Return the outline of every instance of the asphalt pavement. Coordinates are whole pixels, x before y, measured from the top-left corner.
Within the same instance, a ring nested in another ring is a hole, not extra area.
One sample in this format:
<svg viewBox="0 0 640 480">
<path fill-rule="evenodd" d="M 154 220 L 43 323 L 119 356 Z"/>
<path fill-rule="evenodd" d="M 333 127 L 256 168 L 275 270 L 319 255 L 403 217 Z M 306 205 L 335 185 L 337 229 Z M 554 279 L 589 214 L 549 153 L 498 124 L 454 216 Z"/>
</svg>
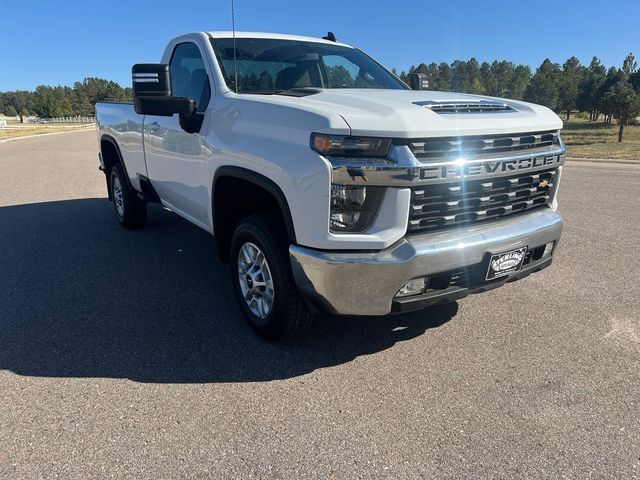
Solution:
<svg viewBox="0 0 640 480">
<path fill-rule="evenodd" d="M 640 478 L 640 165 L 568 162 L 563 175 L 559 207 L 567 223 L 553 266 L 516 283 L 448 305 L 401 316 L 354 318 L 321 317 L 305 338 L 283 344 L 270 344 L 255 336 L 244 323 L 231 291 L 229 267 L 217 261 L 214 241 L 208 234 L 158 206 L 152 207 L 146 229 L 125 232 L 116 222 L 97 163 L 95 132 L 78 132 L 0 143 L 0 479 L 66 478 L 292 478 L 296 479 L 405 478 Z"/>
</svg>

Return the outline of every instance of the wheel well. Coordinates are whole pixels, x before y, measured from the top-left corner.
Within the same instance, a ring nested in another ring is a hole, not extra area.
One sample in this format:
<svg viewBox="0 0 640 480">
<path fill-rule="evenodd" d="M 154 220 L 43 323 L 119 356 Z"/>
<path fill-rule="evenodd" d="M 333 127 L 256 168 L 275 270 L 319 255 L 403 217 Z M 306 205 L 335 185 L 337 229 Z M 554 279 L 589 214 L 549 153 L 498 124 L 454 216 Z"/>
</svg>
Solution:
<svg viewBox="0 0 640 480">
<path fill-rule="evenodd" d="M 249 179 L 228 175 L 221 175 L 216 178 L 213 191 L 213 204 L 214 230 L 218 248 L 219 257 L 224 261 L 229 261 L 232 236 L 237 226 L 243 218 L 256 213 L 275 213 L 281 221 L 281 227 L 286 230 L 289 240 L 294 243 L 295 237 L 289 211 L 283 196 L 280 191 L 274 192 L 272 188 L 266 184 L 261 185 Z"/>
<path fill-rule="evenodd" d="M 120 154 L 115 144 L 111 141 L 103 138 L 100 143 L 102 160 L 104 165 L 104 172 L 106 177 L 107 189 L 109 197 L 109 200 L 112 200 L 111 196 L 110 179 L 110 174 L 112 169 L 114 165 L 118 163 L 123 164 L 120 158 Z"/>
</svg>

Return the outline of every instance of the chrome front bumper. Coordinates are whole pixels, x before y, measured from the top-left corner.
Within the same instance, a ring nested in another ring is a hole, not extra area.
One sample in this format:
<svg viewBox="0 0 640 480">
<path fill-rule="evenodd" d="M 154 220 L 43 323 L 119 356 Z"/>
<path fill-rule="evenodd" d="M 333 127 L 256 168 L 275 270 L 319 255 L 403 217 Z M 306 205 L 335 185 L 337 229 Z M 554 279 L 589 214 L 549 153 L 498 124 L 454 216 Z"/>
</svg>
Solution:
<svg viewBox="0 0 640 480">
<path fill-rule="evenodd" d="M 458 229 L 405 237 L 387 249 L 376 252 L 335 252 L 319 251 L 294 245 L 290 246 L 290 256 L 294 276 L 297 286 L 313 303 L 333 313 L 348 315 L 384 315 L 397 310 L 394 298 L 399 289 L 409 280 L 472 266 L 479 266 L 488 261 L 488 255 L 507 251 L 527 246 L 531 249 L 559 240 L 563 225 L 561 215 L 550 208 L 542 208 L 528 213 Z M 505 279 L 475 286 L 466 290 L 444 291 L 438 298 L 438 302 L 451 301 L 472 293 L 502 285 L 510 279 Z M 524 268 L 522 274 L 513 277 L 518 278 L 547 266 L 552 261 L 548 258 Z M 414 303 L 425 306 L 429 304 L 422 299 L 416 298 Z M 413 297 L 404 297 L 402 304 L 411 303 Z"/>
</svg>

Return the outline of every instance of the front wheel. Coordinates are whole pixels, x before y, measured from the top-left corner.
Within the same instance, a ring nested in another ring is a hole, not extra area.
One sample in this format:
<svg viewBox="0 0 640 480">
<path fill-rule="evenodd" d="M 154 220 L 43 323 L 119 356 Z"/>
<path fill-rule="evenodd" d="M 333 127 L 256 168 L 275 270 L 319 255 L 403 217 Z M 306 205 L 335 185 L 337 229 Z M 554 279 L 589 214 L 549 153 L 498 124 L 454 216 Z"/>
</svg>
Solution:
<svg viewBox="0 0 640 480">
<path fill-rule="evenodd" d="M 235 291 L 239 304 L 248 323 L 258 334 L 272 341 L 281 340 L 302 334 L 312 324 L 312 315 L 306 304 L 297 290 L 293 277 L 288 256 L 286 239 L 282 238 L 277 217 L 268 214 L 250 216 L 242 221 L 235 231 L 231 246 L 231 273 Z"/>
</svg>

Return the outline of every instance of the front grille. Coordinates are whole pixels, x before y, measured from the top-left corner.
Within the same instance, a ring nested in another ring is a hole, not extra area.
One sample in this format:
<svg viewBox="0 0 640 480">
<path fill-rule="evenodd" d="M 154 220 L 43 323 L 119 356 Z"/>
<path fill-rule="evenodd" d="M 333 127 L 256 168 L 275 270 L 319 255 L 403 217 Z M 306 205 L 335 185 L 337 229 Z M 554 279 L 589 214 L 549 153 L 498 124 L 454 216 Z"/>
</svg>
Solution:
<svg viewBox="0 0 640 480">
<path fill-rule="evenodd" d="M 471 159 L 480 157 L 487 158 L 508 153 L 533 153 L 537 151 L 544 151 L 560 145 L 559 131 L 545 131 L 516 134 L 508 134 L 485 136 L 443 137 L 428 139 L 410 140 L 408 146 L 416 157 L 423 162 L 455 159 L 460 158 Z"/>
<path fill-rule="evenodd" d="M 511 112 L 516 111 L 514 108 L 507 104 L 503 103 L 480 101 L 481 102 L 439 102 L 428 101 L 424 102 L 415 102 L 416 105 L 422 106 L 440 114 L 463 114 L 486 113 L 492 113 Z"/>
<path fill-rule="evenodd" d="M 545 206 L 549 201 L 556 176 L 555 169 L 541 172 L 518 175 L 493 179 L 462 181 L 458 183 L 413 187 L 408 231 L 411 233 L 432 231 L 443 228 L 467 225 L 477 222 L 495 219 Z"/>
</svg>

